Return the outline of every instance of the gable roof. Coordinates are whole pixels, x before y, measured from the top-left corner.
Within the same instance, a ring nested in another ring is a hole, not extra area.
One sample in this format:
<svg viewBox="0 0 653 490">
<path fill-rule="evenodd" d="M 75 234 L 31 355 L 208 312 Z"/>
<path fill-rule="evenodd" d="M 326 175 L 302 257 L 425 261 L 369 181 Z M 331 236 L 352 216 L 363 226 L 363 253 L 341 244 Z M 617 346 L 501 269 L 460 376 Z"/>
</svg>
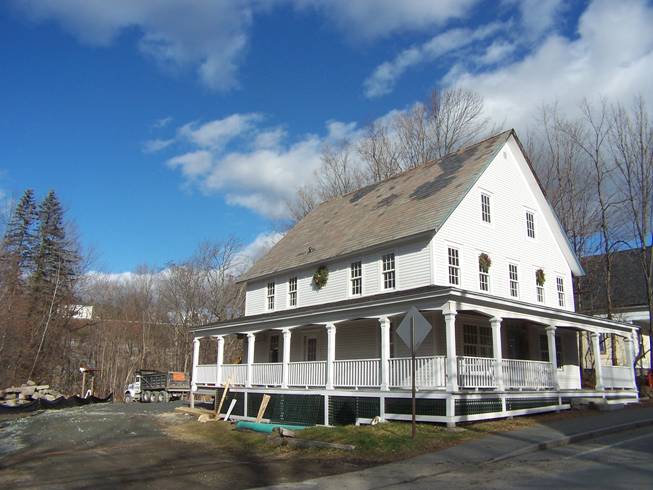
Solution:
<svg viewBox="0 0 653 490">
<path fill-rule="evenodd" d="M 245 281 L 351 254 L 387 243 L 438 230 L 466 195 L 515 131 L 508 130 L 437 160 L 423 164 L 378 183 L 373 184 L 323 203 L 313 210 L 293 227 L 268 253 L 256 262 L 238 281 Z"/>
</svg>

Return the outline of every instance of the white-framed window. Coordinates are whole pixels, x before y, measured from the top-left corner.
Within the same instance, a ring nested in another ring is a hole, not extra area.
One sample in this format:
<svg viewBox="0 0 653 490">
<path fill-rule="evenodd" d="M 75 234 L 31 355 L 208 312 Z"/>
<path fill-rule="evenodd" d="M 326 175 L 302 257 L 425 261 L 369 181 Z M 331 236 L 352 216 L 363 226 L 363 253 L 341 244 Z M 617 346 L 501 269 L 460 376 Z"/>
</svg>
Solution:
<svg viewBox="0 0 653 490">
<path fill-rule="evenodd" d="M 481 193 L 481 213 L 482 221 L 486 223 L 491 223 L 491 202 L 489 194 Z"/>
<path fill-rule="evenodd" d="M 545 301 L 545 292 L 544 285 L 539 283 L 537 277 L 537 271 L 535 272 L 535 276 L 536 294 L 537 302 L 542 303 L 546 302 Z"/>
<path fill-rule="evenodd" d="M 275 283 L 276 282 L 272 281 L 267 283 L 267 309 L 270 310 L 274 310 L 275 304 Z"/>
<path fill-rule="evenodd" d="M 395 275 L 395 253 L 389 253 L 382 256 L 382 263 L 383 285 L 384 289 L 394 289 L 396 284 Z"/>
<path fill-rule="evenodd" d="M 473 324 L 463 324 L 463 353 L 465 356 L 484 357 L 493 357 L 492 346 L 492 333 L 490 327 Z"/>
<path fill-rule="evenodd" d="M 482 291 L 489 292 L 490 288 L 490 282 L 489 269 L 486 265 L 485 268 L 479 259 L 479 289 Z"/>
<path fill-rule="evenodd" d="M 460 267 L 459 250 L 453 247 L 448 247 L 448 272 L 449 284 L 458 286 L 460 283 Z"/>
<path fill-rule="evenodd" d="M 530 211 L 527 210 L 525 214 L 526 218 L 526 226 L 527 236 L 530 238 L 535 238 L 535 220 L 534 213 Z"/>
<path fill-rule="evenodd" d="M 290 308 L 297 306 L 297 292 L 298 286 L 297 277 L 290 277 L 288 283 L 288 292 L 289 296 L 288 300 Z"/>
<path fill-rule="evenodd" d="M 355 296 L 362 294 L 362 261 L 357 261 L 350 264 L 350 273 L 351 291 L 351 295 Z"/>
<path fill-rule="evenodd" d="M 519 297 L 519 288 L 518 269 L 518 265 L 510 263 L 509 266 L 509 285 L 510 295 L 513 297 Z"/>
<path fill-rule="evenodd" d="M 560 307 L 564 307 L 565 305 L 564 281 L 562 277 L 558 276 L 557 278 L 556 276 L 556 283 L 558 298 L 558 303 Z"/>
</svg>

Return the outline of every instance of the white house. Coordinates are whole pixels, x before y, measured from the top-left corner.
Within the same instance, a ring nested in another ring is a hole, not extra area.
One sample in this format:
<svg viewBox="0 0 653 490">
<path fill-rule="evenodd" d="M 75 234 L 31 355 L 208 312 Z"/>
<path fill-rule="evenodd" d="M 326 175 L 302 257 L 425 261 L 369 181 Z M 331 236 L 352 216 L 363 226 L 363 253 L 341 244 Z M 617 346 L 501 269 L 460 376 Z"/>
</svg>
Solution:
<svg viewBox="0 0 653 490">
<path fill-rule="evenodd" d="M 243 417 L 255 416 L 264 393 L 272 396 L 264 417 L 280 421 L 333 424 L 354 422 L 357 416 L 404 420 L 410 418 L 410 351 L 395 331 L 409 307 L 415 306 L 430 322 L 433 330 L 419 348 L 416 371 L 418 420 L 453 424 L 457 422 L 566 409 L 574 397 L 637 400 L 631 357 L 635 326 L 575 313 L 571 276 L 584 274 L 514 132 L 509 130 L 433 162 L 426 163 L 386 180 L 324 203 L 307 215 L 240 279 L 247 283 L 245 316 L 236 320 L 204 326 L 194 331 L 193 393 L 216 394 L 229 379 L 230 396 L 238 401 L 234 413 Z M 592 386 L 582 386 L 578 358 L 578 334 L 581 330 L 591 333 L 593 348 L 598 350 L 600 333 L 614 333 L 624 338 L 624 366 L 595 365 Z M 241 364 L 224 364 L 224 340 L 229 334 L 247 337 Z M 216 363 L 198 365 L 200 341 L 208 337 L 217 337 Z"/>
</svg>

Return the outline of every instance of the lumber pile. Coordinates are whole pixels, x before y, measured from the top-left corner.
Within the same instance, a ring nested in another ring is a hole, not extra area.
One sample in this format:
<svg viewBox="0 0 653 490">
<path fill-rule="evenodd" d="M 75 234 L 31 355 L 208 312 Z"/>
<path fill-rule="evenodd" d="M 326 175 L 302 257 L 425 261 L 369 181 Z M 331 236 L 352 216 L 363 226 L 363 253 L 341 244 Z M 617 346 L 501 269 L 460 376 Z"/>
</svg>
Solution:
<svg viewBox="0 0 653 490">
<path fill-rule="evenodd" d="M 63 396 L 62 394 L 55 390 L 51 389 L 49 385 L 40 385 L 30 380 L 20 386 L 11 387 L 4 389 L 0 389 L 0 405 L 4 406 L 13 407 L 28 404 L 35 400 L 42 399 L 53 401 Z"/>
</svg>

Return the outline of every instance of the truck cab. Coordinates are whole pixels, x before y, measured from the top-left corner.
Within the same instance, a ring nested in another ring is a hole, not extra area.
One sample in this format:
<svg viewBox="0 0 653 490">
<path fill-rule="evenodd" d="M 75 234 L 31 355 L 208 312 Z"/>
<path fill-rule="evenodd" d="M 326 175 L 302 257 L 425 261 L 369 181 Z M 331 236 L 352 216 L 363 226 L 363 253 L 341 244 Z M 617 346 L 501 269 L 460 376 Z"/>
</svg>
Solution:
<svg viewBox="0 0 653 490">
<path fill-rule="evenodd" d="M 135 377 L 134 382 L 129 384 L 128 385 L 124 393 L 124 400 L 128 403 L 140 399 L 141 395 L 141 377 L 139 373 Z"/>
</svg>

